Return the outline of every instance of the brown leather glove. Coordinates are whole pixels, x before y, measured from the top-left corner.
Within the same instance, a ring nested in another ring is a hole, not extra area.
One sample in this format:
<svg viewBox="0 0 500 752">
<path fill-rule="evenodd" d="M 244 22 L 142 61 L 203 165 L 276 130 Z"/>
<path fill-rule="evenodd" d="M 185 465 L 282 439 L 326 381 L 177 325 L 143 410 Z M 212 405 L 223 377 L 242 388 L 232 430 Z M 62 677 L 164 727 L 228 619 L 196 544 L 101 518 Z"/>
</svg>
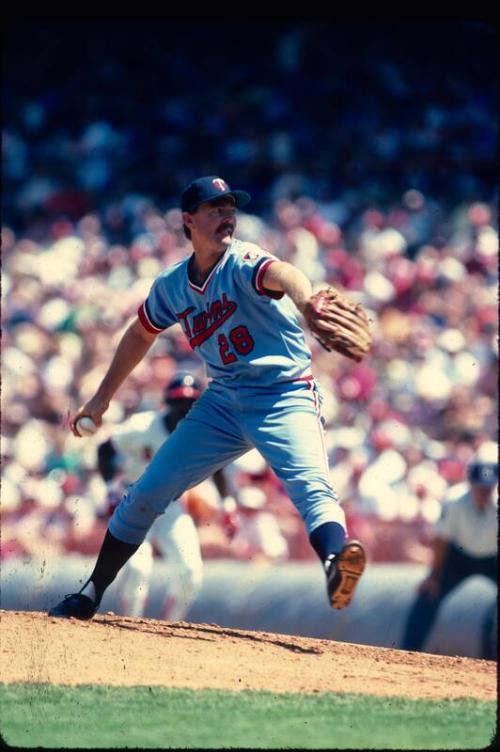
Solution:
<svg viewBox="0 0 500 752">
<path fill-rule="evenodd" d="M 312 334 L 327 351 L 335 351 L 357 362 L 361 361 L 371 348 L 372 338 L 369 328 L 369 320 L 363 308 L 349 299 L 333 288 L 328 287 L 312 295 L 305 307 L 304 316 Z"/>
</svg>

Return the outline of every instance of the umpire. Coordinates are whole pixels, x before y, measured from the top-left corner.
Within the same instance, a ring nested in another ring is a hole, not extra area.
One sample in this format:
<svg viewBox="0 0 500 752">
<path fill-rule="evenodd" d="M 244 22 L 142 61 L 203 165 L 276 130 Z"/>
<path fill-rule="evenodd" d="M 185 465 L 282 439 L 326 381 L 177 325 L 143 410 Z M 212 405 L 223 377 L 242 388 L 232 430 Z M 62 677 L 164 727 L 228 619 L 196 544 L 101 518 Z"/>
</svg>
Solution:
<svg viewBox="0 0 500 752">
<path fill-rule="evenodd" d="M 473 575 L 483 575 L 497 584 L 497 509 L 495 489 L 498 481 L 498 463 L 480 460 L 479 453 L 468 467 L 468 483 L 463 494 L 455 501 L 444 503 L 441 518 L 437 524 L 434 542 L 434 559 L 431 571 L 419 587 L 417 596 L 408 616 L 402 644 L 402 649 L 420 651 L 430 632 L 444 598 L 467 578 Z M 483 644 L 483 652 L 492 653 L 492 648 Z M 489 654 L 482 657 L 489 658 L 495 657 Z"/>
</svg>

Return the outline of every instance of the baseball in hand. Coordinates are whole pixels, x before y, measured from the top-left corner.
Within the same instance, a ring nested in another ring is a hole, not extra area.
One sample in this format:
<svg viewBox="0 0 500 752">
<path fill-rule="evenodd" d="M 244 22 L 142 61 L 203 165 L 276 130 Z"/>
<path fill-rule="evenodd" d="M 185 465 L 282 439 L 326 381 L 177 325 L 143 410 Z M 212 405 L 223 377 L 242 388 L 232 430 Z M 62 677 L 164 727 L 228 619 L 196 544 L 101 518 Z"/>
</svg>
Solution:
<svg viewBox="0 0 500 752">
<path fill-rule="evenodd" d="M 94 434 L 97 430 L 97 426 L 95 422 L 88 416 L 82 416 L 76 421 L 75 426 L 78 433 L 82 436 L 89 436 Z"/>
</svg>

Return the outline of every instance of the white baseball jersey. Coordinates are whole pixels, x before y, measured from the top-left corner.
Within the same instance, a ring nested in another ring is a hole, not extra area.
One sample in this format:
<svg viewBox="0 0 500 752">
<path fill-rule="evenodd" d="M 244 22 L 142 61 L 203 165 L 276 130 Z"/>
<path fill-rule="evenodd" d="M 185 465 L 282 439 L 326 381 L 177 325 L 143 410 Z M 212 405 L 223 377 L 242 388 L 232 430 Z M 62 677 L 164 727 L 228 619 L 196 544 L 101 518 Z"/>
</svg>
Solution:
<svg viewBox="0 0 500 752">
<path fill-rule="evenodd" d="M 498 548 L 497 537 L 498 533 L 497 508 L 496 504 L 489 504 L 483 512 L 479 510 L 474 503 L 468 488 L 457 500 L 444 502 L 441 518 L 436 525 L 436 534 L 459 547 L 467 555 L 474 557 L 484 557 L 496 555 Z"/>
<path fill-rule="evenodd" d="M 113 430 L 112 443 L 120 455 L 120 468 L 123 472 L 124 480 L 127 484 L 135 482 L 142 474 L 152 457 L 170 434 L 165 425 L 164 414 L 159 414 L 153 411 L 148 411 L 135 414 Z"/>
</svg>

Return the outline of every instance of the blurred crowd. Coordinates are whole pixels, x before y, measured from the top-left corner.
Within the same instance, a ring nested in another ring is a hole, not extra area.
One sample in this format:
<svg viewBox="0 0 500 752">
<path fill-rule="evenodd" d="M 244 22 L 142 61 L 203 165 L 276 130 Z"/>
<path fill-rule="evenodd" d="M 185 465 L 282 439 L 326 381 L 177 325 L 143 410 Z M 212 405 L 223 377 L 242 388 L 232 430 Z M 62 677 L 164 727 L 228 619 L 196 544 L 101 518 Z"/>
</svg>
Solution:
<svg viewBox="0 0 500 752">
<path fill-rule="evenodd" d="M 296 201 L 277 200 L 272 224 L 250 214 L 240 215 L 238 236 L 252 240 L 302 269 L 319 286 L 329 282 L 343 289 L 367 308 L 373 323 L 375 341 L 371 356 L 359 365 L 325 352 L 311 339 L 315 375 L 321 385 L 333 484 L 342 498 L 356 532 L 376 549 L 393 548 L 372 521 L 408 523 L 409 536 L 415 543 L 439 514 L 440 502 L 448 486 L 463 481 L 466 464 L 481 441 L 496 440 L 497 307 L 496 230 L 490 206 L 478 202 L 443 217 L 421 193 L 411 189 L 389 212 L 367 209 L 357 218 L 358 234 L 351 233 L 349 249 L 341 226 L 324 216 L 321 206 L 305 195 Z M 146 295 L 156 273 L 189 252 L 178 208 L 164 211 L 149 203 L 140 216 L 142 226 L 128 246 L 110 243 L 98 213 L 84 215 L 79 221 L 55 220 L 45 244 L 29 240 L 4 226 L 2 388 L 3 509 L 14 519 L 49 512 L 46 533 L 57 542 L 60 527 L 68 526 L 84 546 L 105 493 L 96 472 L 96 440 L 76 438 L 64 427 L 65 415 L 90 397 L 105 372 L 120 335 Z M 110 429 L 135 411 L 159 407 L 164 385 L 181 368 L 204 378 L 203 366 L 177 325 L 157 340 L 148 358 L 138 366 L 117 394 L 105 416 Z M 246 469 L 251 484 L 264 488 L 269 505 L 284 519 L 289 536 L 299 536 L 294 509 L 265 470 Z M 431 242 L 419 244 L 418 226 L 432 221 Z M 411 258 L 407 252 L 410 236 L 416 249 Z M 307 556 L 299 541 L 296 556 Z M 401 546 L 405 542 L 400 533 L 395 537 Z"/>
<path fill-rule="evenodd" d="M 307 196 L 329 203 L 329 216 L 346 226 L 353 207 L 392 201 L 410 186 L 446 201 L 448 208 L 474 199 L 489 200 L 496 181 L 496 92 L 490 73 L 496 62 L 496 28 L 477 22 L 371 24 L 312 22 L 247 22 L 244 27 L 229 21 L 188 22 L 26 22 L 9 28 L 5 36 L 3 166 L 5 185 L 3 207 L 16 228 L 44 238 L 51 220 L 63 213 L 75 218 L 99 209 L 109 241 L 123 243 L 141 228 L 136 220 L 137 204 L 152 196 L 163 206 L 174 205 L 182 189 L 197 175 L 224 172 L 229 183 L 243 183 L 253 196 L 254 211 L 266 220 L 272 218 L 274 199 Z"/>
<path fill-rule="evenodd" d="M 378 37 L 362 26 L 328 37 L 320 23 L 282 30 L 262 27 L 260 55 L 245 63 L 239 39 L 218 31 L 205 61 L 185 52 L 185 38 L 173 35 L 168 53 L 153 32 L 141 49 L 129 48 L 126 31 L 117 24 L 111 37 L 90 34 L 85 46 L 86 63 L 69 76 L 53 70 L 45 81 L 43 63 L 24 80 L 29 45 L 21 46 L 7 73 L 7 103 L 3 137 L 2 318 L 2 556 L 71 551 L 95 553 L 102 539 L 105 487 L 96 470 L 96 438 L 76 439 L 64 425 L 68 414 L 91 396 L 107 367 L 122 332 L 147 294 L 155 275 L 190 252 L 178 206 L 178 194 L 194 176 L 217 173 L 253 194 L 249 213 L 240 213 L 237 237 L 255 242 L 303 270 L 316 288 L 330 282 L 364 305 L 373 321 L 374 345 L 372 355 L 359 365 L 325 352 L 310 338 L 315 375 L 321 386 L 332 482 L 344 504 L 351 533 L 366 542 L 371 558 L 380 561 L 428 561 L 430 533 L 447 490 L 464 479 L 466 464 L 482 441 L 497 441 L 497 248 L 494 99 L 478 50 L 489 43 L 488 29 L 471 24 L 470 55 L 464 60 L 461 34 L 437 50 L 438 32 L 432 27 L 423 65 L 416 37 L 395 34 Z M 103 433 L 138 410 L 159 408 L 164 385 L 180 368 L 204 379 L 203 366 L 176 325 L 156 341 L 149 357 L 137 367 L 111 403 Z M 280 527 L 267 559 L 313 558 L 297 515 L 272 472 L 254 457 L 233 468 L 235 484 L 254 493 L 247 516 L 273 513 Z M 244 539 L 226 545 L 211 516 L 198 519 L 204 554 L 248 556 Z M 33 55 L 43 37 L 43 24 L 30 31 Z M 57 39 L 56 52 L 71 50 L 71 33 Z M 188 37 L 194 51 L 203 31 L 197 26 Z M 365 59 L 350 52 L 354 40 L 368 52 Z M 204 65 L 215 73 L 198 89 Z"/>
</svg>

